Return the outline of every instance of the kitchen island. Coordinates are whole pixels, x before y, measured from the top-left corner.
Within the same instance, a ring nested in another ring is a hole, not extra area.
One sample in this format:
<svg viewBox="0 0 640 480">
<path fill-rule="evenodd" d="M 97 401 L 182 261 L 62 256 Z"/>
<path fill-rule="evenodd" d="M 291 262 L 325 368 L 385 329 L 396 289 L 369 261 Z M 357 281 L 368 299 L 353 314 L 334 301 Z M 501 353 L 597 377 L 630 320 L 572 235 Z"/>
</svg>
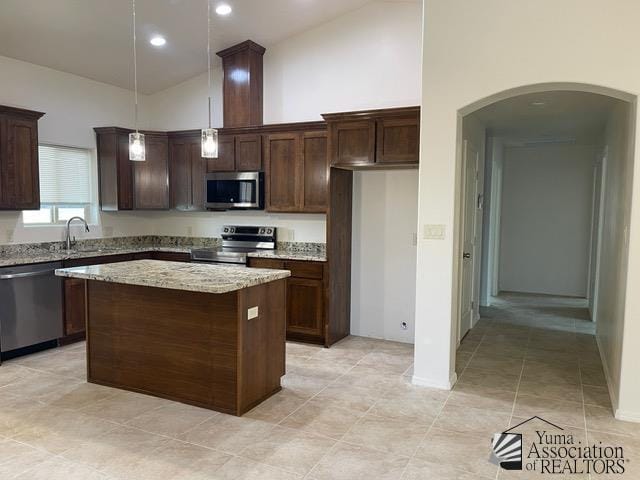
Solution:
<svg viewBox="0 0 640 480">
<path fill-rule="evenodd" d="M 281 389 L 279 380 L 285 373 L 286 280 L 290 271 L 149 260 L 138 260 L 120 263 L 58 269 L 55 275 L 82 279 L 86 281 L 87 377 L 89 382 L 153 395 L 240 416 Z"/>
</svg>

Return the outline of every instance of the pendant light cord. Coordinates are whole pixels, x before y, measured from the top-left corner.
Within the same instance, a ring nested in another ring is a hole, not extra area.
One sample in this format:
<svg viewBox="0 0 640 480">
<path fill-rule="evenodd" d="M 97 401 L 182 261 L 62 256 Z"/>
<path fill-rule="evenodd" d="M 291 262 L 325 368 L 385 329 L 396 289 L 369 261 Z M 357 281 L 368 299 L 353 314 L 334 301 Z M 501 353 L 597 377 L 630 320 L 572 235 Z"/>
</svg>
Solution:
<svg viewBox="0 0 640 480">
<path fill-rule="evenodd" d="M 209 130 L 212 126 L 211 117 L 211 64 L 210 41 L 210 13 L 211 1 L 207 0 L 207 54 L 208 76 L 208 124 Z"/>
<path fill-rule="evenodd" d="M 138 132 L 138 102 L 137 79 L 137 63 L 136 40 L 136 13 L 135 0 L 132 0 L 133 14 L 133 48 L 134 70 L 134 92 L 135 114 L 134 125 L 137 134 Z"/>
</svg>

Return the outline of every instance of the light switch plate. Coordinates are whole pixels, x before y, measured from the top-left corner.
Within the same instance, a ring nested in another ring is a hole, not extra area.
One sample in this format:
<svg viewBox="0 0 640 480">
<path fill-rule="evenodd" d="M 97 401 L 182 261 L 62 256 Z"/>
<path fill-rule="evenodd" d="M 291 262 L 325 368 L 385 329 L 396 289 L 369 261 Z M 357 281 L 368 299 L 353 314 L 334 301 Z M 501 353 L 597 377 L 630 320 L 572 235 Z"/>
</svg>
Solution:
<svg viewBox="0 0 640 480">
<path fill-rule="evenodd" d="M 256 306 L 248 309 L 247 313 L 248 317 L 248 320 L 250 320 L 258 317 L 259 313 L 259 308 L 260 307 Z"/>
<path fill-rule="evenodd" d="M 441 240 L 445 238 L 446 225 L 424 224 L 424 239 Z"/>
</svg>

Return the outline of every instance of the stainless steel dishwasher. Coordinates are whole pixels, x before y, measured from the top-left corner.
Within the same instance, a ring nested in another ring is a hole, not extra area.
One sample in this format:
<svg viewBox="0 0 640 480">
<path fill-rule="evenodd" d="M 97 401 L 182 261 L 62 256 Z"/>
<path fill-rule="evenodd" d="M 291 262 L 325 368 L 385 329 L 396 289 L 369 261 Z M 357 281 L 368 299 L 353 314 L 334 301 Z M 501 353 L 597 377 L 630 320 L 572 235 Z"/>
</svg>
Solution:
<svg viewBox="0 0 640 480">
<path fill-rule="evenodd" d="M 60 262 L 48 263 L 0 268 L 0 352 L 6 352 L 31 346 L 60 338 L 63 334 L 62 285 L 62 279 L 54 275 L 54 269 L 63 267 Z"/>
</svg>

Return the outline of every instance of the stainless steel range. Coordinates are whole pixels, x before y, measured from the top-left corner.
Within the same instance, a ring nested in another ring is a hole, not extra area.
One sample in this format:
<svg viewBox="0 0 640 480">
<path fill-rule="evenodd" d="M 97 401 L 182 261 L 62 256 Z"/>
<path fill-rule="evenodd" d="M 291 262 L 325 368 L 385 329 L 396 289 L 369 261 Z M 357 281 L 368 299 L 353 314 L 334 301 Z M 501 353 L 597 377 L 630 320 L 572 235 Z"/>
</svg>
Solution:
<svg viewBox="0 0 640 480">
<path fill-rule="evenodd" d="M 253 226 L 224 226 L 222 230 L 222 247 L 216 248 L 211 248 L 195 249 L 191 250 L 191 262 L 204 262 L 235 265 L 247 265 L 247 253 L 265 250 L 275 250 L 277 239 L 277 230 L 275 227 Z"/>
</svg>

